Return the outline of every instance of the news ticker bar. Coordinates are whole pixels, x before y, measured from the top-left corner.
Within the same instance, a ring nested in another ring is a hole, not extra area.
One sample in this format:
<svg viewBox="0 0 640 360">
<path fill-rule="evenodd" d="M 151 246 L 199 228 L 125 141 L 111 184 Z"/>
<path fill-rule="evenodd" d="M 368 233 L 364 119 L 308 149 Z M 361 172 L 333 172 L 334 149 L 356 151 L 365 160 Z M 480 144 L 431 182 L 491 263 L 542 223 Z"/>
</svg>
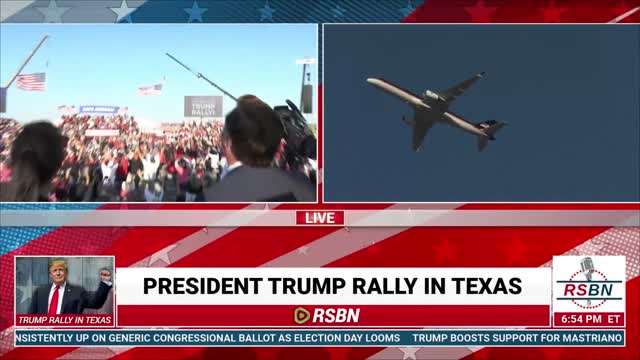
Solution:
<svg viewBox="0 0 640 360">
<path fill-rule="evenodd" d="M 640 211 L 636 210 L 462 210 L 442 209 L 338 210 L 276 210 L 265 207 L 265 209 L 225 210 L 33 210 L 1 210 L 0 225 L 4 227 L 52 226 L 91 227 L 149 226 L 158 227 L 236 227 L 240 226 L 249 227 L 329 226 L 366 227 L 403 227 L 426 226 L 464 227 L 487 226 L 640 226 Z"/>
<path fill-rule="evenodd" d="M 218 346 L 241 346 L 245 347 L 264 346 L 379 346 L 387 347 L 410 346 L 420 347 L 443 346 L 564 346 L 590 346 L 619 347 L 625 345 L 625 330 L 619 330 L 313 330 L 147 330 L 24 330 L 16 329 L 15 334 L 15 346 L 47 347 L 54 346 Z"/>
</svg>

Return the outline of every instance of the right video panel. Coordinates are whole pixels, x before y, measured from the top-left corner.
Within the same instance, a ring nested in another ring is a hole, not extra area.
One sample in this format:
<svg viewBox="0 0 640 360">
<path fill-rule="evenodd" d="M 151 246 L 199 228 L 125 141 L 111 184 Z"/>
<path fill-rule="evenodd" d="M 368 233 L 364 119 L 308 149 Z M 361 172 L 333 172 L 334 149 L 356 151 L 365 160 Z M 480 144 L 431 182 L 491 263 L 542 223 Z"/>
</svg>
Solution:
<svg viewBox="0 0 640 360">
<path fill-rule="evenodd" d="M 640 201 L 640 25 L 357 25 L 324 25 L 324 201 L 331 202 L 635 202 Z"/>
</svg>

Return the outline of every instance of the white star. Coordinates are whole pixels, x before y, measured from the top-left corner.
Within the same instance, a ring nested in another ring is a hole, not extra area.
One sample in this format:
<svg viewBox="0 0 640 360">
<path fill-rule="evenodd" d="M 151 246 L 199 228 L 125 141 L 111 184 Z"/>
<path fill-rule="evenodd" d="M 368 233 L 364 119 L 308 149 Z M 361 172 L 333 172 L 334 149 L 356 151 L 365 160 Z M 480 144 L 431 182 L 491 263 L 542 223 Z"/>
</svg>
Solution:
<svg viewBox="0 0 640 360">
<path fill-rule="evenodd" d="M 23 285 L 17 285 L 16 284 L 17 292 L 18 290 L 21 296 L 20 297 L 16 296 L 17 297 L 16 302 L 16 307 L 27 300 L 28 298 L 30 299 L 32 295 L 29 291 L 32 291 L 33 286 L 32 277 L 28 275 L 26 283 Z"/>
<path fill-rule="evenodd" d="M 410 347 L 406 347 L 404 348 L 399 348 L 399 350 L 403 352 L 403 360 L 407 360 L 411 359 L 412 360 L 416 360 L 416 353 L 421 349 L 419 348 Z"/>
<path fill-rule="evenodd" d="M 193 3 L 191 8 L 184 8 L 184 12 L 185 11 L 189 14 L 189 18 L 187 22 L 189 23 L 193 22 L 197 20 L 202 23 L 203 22 L 202 18 L 202 14 L 209 10 L 207 9 L 209 8 L 201 8 L 198 6 L 197 1 L 194 0 L 194 3 Z"/>
<path fill-rule="evenodd" d="M 331 11 L 334 13 L 334 18 L 340 18 L 344 17 L 344 14 L 347 10 L 341 7 L 339 3 L 336 3 L 336 7 Z"/>
<path fill-rule="evenodd" d="M 409 16 L 415 9 L 412 5 L 411 0 L 408 0 L 407 5 L 407 6 L 400 9 L 399 10 L 403 15 L 405 17 Z"/>
<path fill-rule="evenodd" d="M 174 244 L 175 245 L 170 245 L 163 249 L 162 249 L 155 253 L 151 255 L 148 264 L 148 266 L 152 266 L 156 261 L 161 260 L 167 265 L 171 264 L 171 261 L 169 257 L 169 252 L 170 252 L 178 246 Z"/>
<path fill-rule="evenodd" d="M 261 12 L 260 21 L 266 21 L 264 20 L 273 21 L 273 14 L 276 10 L 270 7 L 268 0 L 265 3 L 264 7 L 260 9 L 257 9 Z"/>
<path fill-rule="evenodd" d="M 4 341 L 8 340 L 10 337 L 10 343 L 12 347 L 13 345 L 13 336 L 15 328 L 16 327 L 12 326 L 0 332 L 0 338 Z"/>
<path fill-rule="evenodd" d="M 44 15 L 43 23 L 62 23 L 62 15 L 72 7 L 58 7 L 55 0 L 50 0 L 50 1 L 47 7 L 34 7 Z"/>
<path fill-rule="evenodd" d="M 119 346 L 115 347 L 106 347 L 115 354 L 119 354 L 130 350 L 134 348 L 132 347 L 126 347 Z"/>
<path fill-rule="evenodd" d="M 119 8 L 112 7 L 108 8 L 115 13 L 116 13 L 117 17 L 118 18 L 114 21 L 117 23 L 121 21 L 119 20 L 125 19 L 128 23 L 132 23 L 131 15 L 129 14 L 133 11 L 131 10 L 137 9 L 136 7 L 132 8 L 129 8 L 126 0 L 122 0 L 121 4 Z"/>
<path fill-rule="evenodd" d="M 303 246 L 297 249 L 298 254 L 303 255 L 307 255 L 308 248 L 307 246 Z"/>
</svg>

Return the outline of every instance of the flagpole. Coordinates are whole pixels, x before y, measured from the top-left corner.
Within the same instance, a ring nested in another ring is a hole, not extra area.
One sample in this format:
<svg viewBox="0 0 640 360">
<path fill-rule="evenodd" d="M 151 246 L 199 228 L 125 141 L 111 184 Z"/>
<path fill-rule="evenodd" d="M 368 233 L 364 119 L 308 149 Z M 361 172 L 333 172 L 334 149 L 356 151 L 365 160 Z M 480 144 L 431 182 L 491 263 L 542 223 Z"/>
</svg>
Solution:
<svg viewBox="0 0 640 360">
<path fill-rule="evenodd" d="M 50 35 L 46 34 L 44 36 L 38 43 L 25 60 L 19 68 L 11 79 L 4 87 L 5 88 L 9 88 L 12 83 L 13 83 L 20 73 L 30 60 L 42 44 L 48 37 Z"/>
</svg>

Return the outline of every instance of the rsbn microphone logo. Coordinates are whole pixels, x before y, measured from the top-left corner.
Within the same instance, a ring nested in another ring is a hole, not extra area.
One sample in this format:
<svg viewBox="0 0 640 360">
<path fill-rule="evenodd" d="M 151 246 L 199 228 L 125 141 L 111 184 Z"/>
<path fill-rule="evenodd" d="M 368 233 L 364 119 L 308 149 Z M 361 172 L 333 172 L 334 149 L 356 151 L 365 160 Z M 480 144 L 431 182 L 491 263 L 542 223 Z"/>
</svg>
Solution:
<svg viewBox="0 0 640 360">
<path fill-rule="evenodd" d="M 580 327 L 593 328 L 624 327 L 626 322 L 625 315 L 626 305 L 625 300 L 626 273 L 625 256 L 593 256 L 585 255 L 583 256 L 554 256 L 553 261 L 553 292 L 553 327 Z"/>
<path fill-rule="evenodd" d="M 557 307 L 565 310 L 578 311 L 582 310 L 591 311 L 604 307 L 608 308 L 612 305 L 622 304 L 622 311 L 624 310 L 625 264 L 625 258 L 621 256 L 586 256 L 582 257 L 572 256 L 554 257 L 553 269 L 554 281 L 554 311 L 558 311 Z"/>
<path fill-rule="evenodd" d="M 592 257 L 585 257 L 580 260 L 580 269 L 572 274 L 570 278 L 566 280 L 558 280 L 557 282 L 562 284 L 563 291 L 555 298 L 560 301 L 570 301 L 574 304 L 584 309 L 593 309 L 601 306 L 607 301 L 622 301 L 622 297 L 613 295 L 614 291 L 614 286 L 621 285 L 623 281 L 619 280 L 610 280 L 603 271 L 596 269 Z"/>
</svg>

